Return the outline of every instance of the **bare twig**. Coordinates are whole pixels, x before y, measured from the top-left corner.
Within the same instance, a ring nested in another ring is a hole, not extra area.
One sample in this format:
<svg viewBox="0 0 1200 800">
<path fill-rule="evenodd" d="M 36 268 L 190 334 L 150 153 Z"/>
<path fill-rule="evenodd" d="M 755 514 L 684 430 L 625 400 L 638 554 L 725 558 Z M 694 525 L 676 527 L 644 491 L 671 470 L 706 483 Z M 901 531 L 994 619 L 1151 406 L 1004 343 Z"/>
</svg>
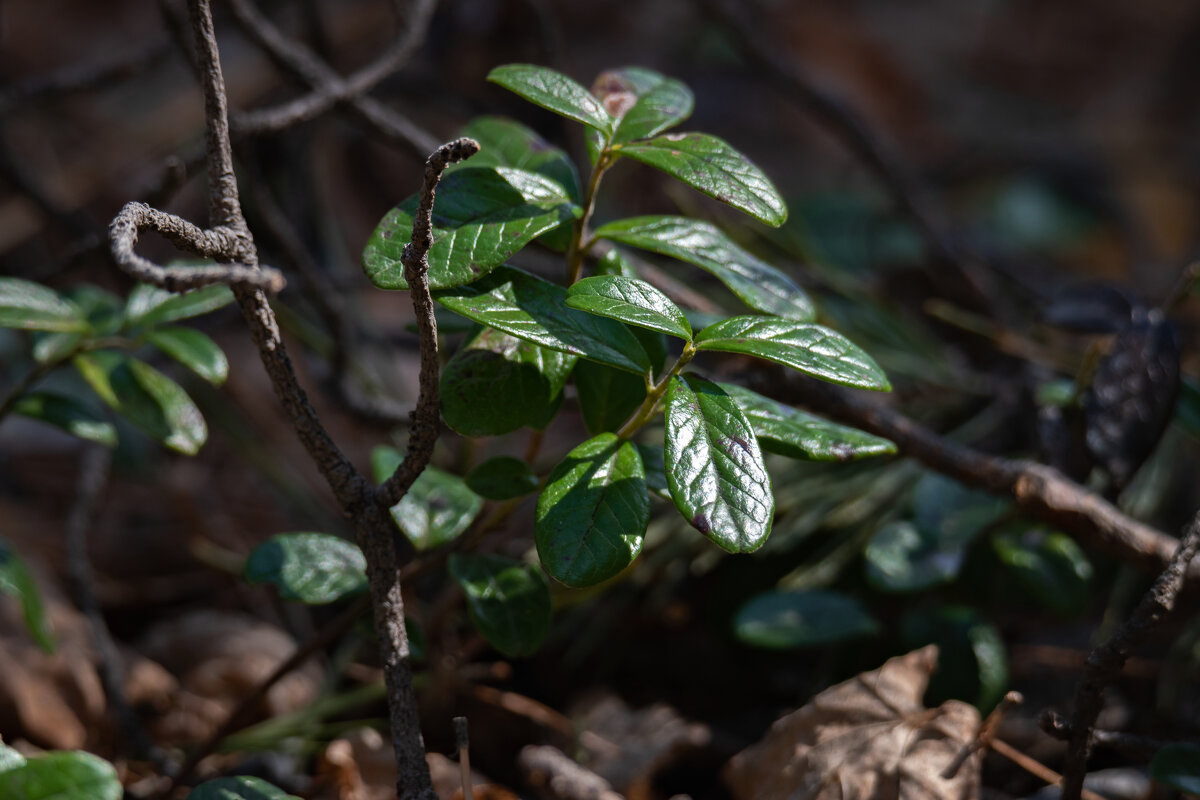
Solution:
<svg viewBox="0 0 1200 800">
<path fill-rule="evenodd" d="M 1054 469 L 1034 462 L 996 457 L 950 441 L 864 394 L 804 377 L 796 373 L 769 370 L 749 376 L 755 390 L 782 401 L 806 406 L 839 421 L 893 440 L 902 455 L 917 459 L 928 467 L 968 485 L 1013 498 L 1028 516 L 1059 528 L 1084 543 L 1147 572 L 1157 575 L 1171 561 L 1177 545 L 1177 539 L 1131 518 L 1104 499 L 1081 486 Z M 1188 576 L 1200 579 L 1200 564 L 1191 566 Z"/>
<path fill-rule="evenodd" d="M 398 113 L 365 94 L 380 81 L 403 64 L 421 42 L 437 0 L 415 0 L 405 31 L 379 58 L 350 77 L 343 78 L 304 45 L 286 36 L 248 0 L 229 0 L 235 16 L 247 34 L 280 64 L 314 88 L 310 94 L 275 108 L 243 113 L 237 117 L 235 128 L 238 135 L 259 135 L 279 131 L 313 118 L 339 104 L 347 104 L 357 116 L 390 141 L 405 147 L 409 152 L 422 158 L 439 145 L 435 139 Z"/>
<path fill-rule="evenodd" d="M 469 754 L 469 742 L 468 721 L 466 717 L 461 716 L 452 718 L 455 732 L 456 748 L 459 760 L 462 788 L 464 800 L 474 800 L 471 776 Z"/>
<path fill-rule="evenodd" d="M 608 781 L 583 767 L 555 747 L 530 745 L 523 748 L 518 757 L 518 764 L 530 784 L 547 792 L 552 797 L 562 800 L 623 800 L 622 796 L 613 790 Z"/>
<path fill-rule="evenodd" d="M 282 274 L 274 269 L 237 264 L 188 267 L 162 267 L 138 255 L 134 249 L 141 231 L 149 229 L 160 233 L 180 247 L 206 258 L 226 258 L 241 247 L 238 234 L 230 229 L 203 230 L 177 216 L 159 211 L 143 203 L 131 202 L 125 205 L 111 223 L 109 231 L 110 250 L 116 263 L 132 277 L 171 291 L 180 291 L 216 284 L 259 288 L 272 292 L 280 292 L 285 282 Z"/>
<path fill-rule="evenodd" d="M 995 738 L 1000 723 L 1007 712 L 1025 701 L 1020 692 L 1010 691 L 1003 697 L 1001 701 L 988 715 L 981 723 L 974 738 L 962 748 L 959 754 L 941 773 L 941 777 L 946 780 L 952 780 L 960 769 L 975 752 L 990 747 Z"/>
<path fill-rule="evenodd" d="M 1179 740 L 1166 740 L 1155 737 L 1121 731 L 1101 729 L 1092 729 L 1092 746 L 1099 745 L 1147 760 L 1166 745 L 1179 743 Z M 1039 725 L 1042 731 L 1053 737 L 1062 741 L 1068 741 L 1072 738 L 1073 726 L 1064 716 L 1052 710 L 1046 710 L 1039 719 Z M 1196 746 L 1200 746 L 1200 742 L 1190 742 Z"/>
<path fill-rule="evenodd" d="M 432 227 L 432 212 L 436 189 L 443 172 L 448 165 L 470 157 L 479 151 L 480 145 L 472 139 L 461 138 L 442 146 L 430 156 L 426 164 L 425 177 L 414 219 L 411 241 L 404 247 L 401 258 L 414 309 L 420 344 L 419 399 L 412 416 L 405 459 L 396 470 L 376 491 L 376 499 L 388 507 L 396 504 L 427 464 L 439 431 L 437 325 L 427 276 L 429 251 L 433 244 Z"/>
<path fill-rule="evenodd" d="M 993 739 L 990 745 L 990 749 L 1010 760 L 1031 774 L 1052 786 L 1059 786 L 1062 782 L 1062 776 L 1045 765 L 1013 747 L 1000 739 Z M 1106 800 L 1103 796 L 1086 789 L 1082 791 L 1082 800 Z"/>
<path fill-rule="evenodd" d="M 87 620 L 99 661 L 98 669 L 108 703 L 115 711 L 119 724 L 136 757 L 149 759 L 161 772 L 170 773 L 170 763 L 148 736 L 134 710 L 129 704 L 124 691 L 125 671 L 122 658 L 116 647 L 100 609 L 87 550 L 87 537 L 99 496 L 108 477 L 112 452 L 103 446 L 91 446 L 84 452 L 74 500 L 67 519 L 65 540 L 67 571 L 75 592 L 77 604 Z"/>
<path fill-rule="evenodd" d="M 1118 676 L 1128 657 L 1171 610 L 1188 574 L 1188 566 L 1200 547 L 1200 514 L 1196 515 L 1182 535 L 1175 554 L 1129 618 L 1110 639 L 1095 649 L 1089 657 L 1074 699 L 1062 793 L 1063 800 L 1078 800 L 1083 784 L 1095 721 L 1103 705 L 1103 693 L 1106 686 Z"/>
</svg>

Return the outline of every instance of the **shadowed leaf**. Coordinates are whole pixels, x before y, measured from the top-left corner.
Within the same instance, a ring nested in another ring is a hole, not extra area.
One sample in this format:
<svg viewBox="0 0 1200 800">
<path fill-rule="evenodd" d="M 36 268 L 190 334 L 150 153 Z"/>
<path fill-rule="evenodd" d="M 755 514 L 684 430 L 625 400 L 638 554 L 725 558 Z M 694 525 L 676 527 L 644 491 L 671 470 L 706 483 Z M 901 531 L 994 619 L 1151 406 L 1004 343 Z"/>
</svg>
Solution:
<svg viewBox="0 0 1200 800">
<path fill-rule="evenodd" d="M 515 658 L 531 655 L 539 648 L 549 630 L 551 618 L 551 598 L 546 579 L 536 567 L 492 555 L 456 553 L 450 556 L 448 566 L 450 573 L 466 593 L 470 616 L 475 626 L 489 643 L 504 655 Z"/>
<path fill-rule="evenodd" d="M 254 584 L 269 583 L 277 587 L 282 598 L 312 605 L 331 603 L 345 596 L 362 592 L 367 589 L 366 562 L 361 550 L 351 542 L 329 534 L 304 532 L 275 535 L 252 551 L 246 562 L 244 573 L 246 580 Z"/>
</svg>

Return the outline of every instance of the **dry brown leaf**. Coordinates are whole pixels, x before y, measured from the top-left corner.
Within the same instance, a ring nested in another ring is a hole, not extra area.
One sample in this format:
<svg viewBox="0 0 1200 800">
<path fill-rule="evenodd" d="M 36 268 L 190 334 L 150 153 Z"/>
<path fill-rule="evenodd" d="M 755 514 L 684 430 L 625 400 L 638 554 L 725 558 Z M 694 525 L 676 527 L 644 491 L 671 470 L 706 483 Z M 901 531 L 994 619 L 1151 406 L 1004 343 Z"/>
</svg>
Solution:
<svg viewBox="0 0 1200 800">
<path fill-rule="evenodd" d="M 970 756 L 951 780 L 940 776 L 976 734 L 980 721 L 976 708 L 952 699 L 936 709 L 925 709 L 921 701 L 937 661 L 937 647 L 929 646 L 886 662 L 880 669 L 862 674 L 817 694 L 809 704 L 775 722 L 763 740 L 733 757 L 725 769 L 725 779 L 738 800 L 977 800 L 980 790 L 980 755 Z"/>
</svg>

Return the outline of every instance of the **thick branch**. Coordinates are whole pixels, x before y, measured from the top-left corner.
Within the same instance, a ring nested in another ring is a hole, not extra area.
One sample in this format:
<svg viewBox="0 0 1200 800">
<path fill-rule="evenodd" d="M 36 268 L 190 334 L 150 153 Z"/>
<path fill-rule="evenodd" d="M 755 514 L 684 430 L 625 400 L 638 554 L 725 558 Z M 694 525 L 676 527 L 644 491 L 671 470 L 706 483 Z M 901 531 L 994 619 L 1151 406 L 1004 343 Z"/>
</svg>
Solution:
<svg viewBox="0 0 1200 800">
<path fill-rule="evenodd" d="M 480 145 L 472 139 L 461 138 L 439 147 L 428 159 L 410 243 L 404 247 L 401 258 L 412 299 L 420 343 L 419 401 L 412 415 L 406 457 L 395 473 L 376 490 L 376 498 L 386 506 L 395 505 L 429 462 L 439 430 L 438 370 L 437 327 L 427 274 L 429 251 L 433 244 L 432 225 L 432 212 L 437 186 L 446 167 L 450 164 L 469 158 L 479 151 Z"/>
<path fill-rule="evenodd" d="M 947 440 L 864 394 L 781 371 L 766 371 L 755 379 L 757 391 L 782 401 L 806 406 L 817 412 L 892 440 L 903 454 L 968 485 L 1003 495 L 1010 495 L 1027 515 L 1063 530 L 1084 543 L 1154 575 L 1162 571 L 1174 554 L 1178 540 L 1127 516 L 1110 503 L 1047 466 L 1028 461 L 1008 459 L 980 452 Z M 1190 568 L 1190 577 L 1200 578 L 1200 564 Z"/>
<path fill-rule="evenodd" d="M 438 147 L 438 142 L 404 117 L 381 103 L 365 96 L 378 82 L 402 66 L 421 42 L 437 0 L 418 0 L 414 3 L 403 35 L 375 61 L 347 78 L 343 78 L 303 44 L 286 36 L 248 0 L 230 0 L 231 9 L 246 33 L 281 65 L 313 87 L 312 93 L 277 107 L 238 114 L 235 127 L 239 136 L 273 133 L 314 118 L 340 103 L 346 104 L 362 119 L 383 135 L 421 157 Z"/>
<path fill-rule="evenodd" d="M 1172 558 L 1129 618 L 1111 638 L 1093 651 L 1087 661 L 1082 681 L 1076 690 L 1063 783 L 1062 800 L 1078 800 L 1083 785 L 1095 722 L 1103 706 L 1104 688 L 1118 676 L 1129 656 L 1171 610 L 1189 572 L 1188 567 L 1200 547 L 1200 514 L 1196 515 L 1185 531 Z"/>
<path fill-rule="evenodd" d="M 201 267 L 162 267 L 136 254 L 134 248 L 141 230 L 155 230 L 182 249 L 205 258 L 228 259 L 242 248 L 239 235 L 227 229 L 203 230 L 182 218 L 160 211 L 142 203 L 131 202 L 126 204 L 110 224 L 109 235 L 111 253 L 118 266 L 132 277 L 174 292 L 215 284 L 260 288 L 274 293 L 280 291 L 285 283 L 283 275 L 275 269 L 235 264 Z"/>
</svg>

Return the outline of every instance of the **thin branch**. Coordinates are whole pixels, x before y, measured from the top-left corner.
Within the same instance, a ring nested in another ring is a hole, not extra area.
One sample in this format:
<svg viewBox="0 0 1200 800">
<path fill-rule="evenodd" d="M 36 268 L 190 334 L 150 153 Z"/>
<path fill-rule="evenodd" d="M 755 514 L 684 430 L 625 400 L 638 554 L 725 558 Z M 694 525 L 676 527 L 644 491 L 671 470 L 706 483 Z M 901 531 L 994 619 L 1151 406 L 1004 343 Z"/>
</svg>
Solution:
<svg viewBox="0 0 1200 800">
<path fill-rule="evenodd" d="M 148 759 L 162 772 L 169 773 L 170 765 L 164 755 L 151 741 L 134 710 L 129 704 L 124 691 L 125 671 L 123 661 L 101 612 L 94 588 L 94 580 L 87 551 L 87 536 L 100 493 L 107 480 L 111 463 L 111 452 L 107 447 L 93 446 L 84 451 L 74 501 L 67 518 L 65 536 L 67 573 L 73 585 L 77 604 L 87 620 L 99 661 L 98 669 L 108 703 L 115 710 L 118 722 L 135 756 Z"/>
<path fill-rule="evenodd" d="M 278 270 L 238 264 L 189 267 L 162 267 L 138 255 L 134 249 L 141 231 L 153 230 L 163 235 L 180 248 L 206 258 L 224 259 L 242 249 L 241 237 L 229 229 L 203 230 L 181 218 L 158 210 L 140 202 L 130 202 L 125 205 L 112 222 L 109 229 L 110 250 L 117 265 L 131 277 L 174 292 L 216 284 L 264 289 L 273 293 L 280 291 L 286 282 Z"/>
<path fill-rule="evenodd" d="M 401 258 L 414 309 L 420 344 L 419 396 L 416 408 L 412 413 L 405 459 L 396 470 L 376 491 L 375 496 L 380 503 L 389 507 L 398 502 L 428 463 L 440 429 L 439 421 L 437 325 L 428 280 L 428 253 L 433 244 L 432 225 L 432 212 L 437 186 L 446 167 L 475 155 L 481 147 L 476 141 L 464 137 L 440 146 L 426 161 L 425 175 L 414 220 L 411 240 L 403 249 Z"/>
<path fill-rule="evenodd" d="M 1067 757 L 1063 772 L 1062 800 L 1078 800 L 1083 785 L 1095 722 L 1103 706 L 1104 688 L 1118 676 L 1131 653 L 1143 642 L 1158 624 L 1171 611 L 1188 574 L 1188 566 L 1200 547 L 1200 514 L 1196 515 L 1183 534 L 1174 555 L 1130 617 L 1112 637 L 1093 651 L 1086 664 L 1083 678 L 1076 690 L 1070 728 Z"/>
<path fill-rule="evenodd" d="M 279 131 L 311 119 L 339 104 L 346 104 L 364 121 L 385 137 L 423 158 L 438 146 L 438 141 L 398 113 L 377 101 L 365 96 L 378 82 L 404 64 L 422 41 L 437 0 L 415 0 L 405 32 L 375 61 L 347 78 L 343 78 L 303 44 L 286 36 L 248 0 L 229 0 L 235 17 L 248 35 L 281 65 L 313 87 L 312 93 L 278 107 L 242 113 L 237 118 L 235 128 L 238 135 L 260 135 Z"/>
<path fill-rule="evenodd" d="M 981 452 L 948 440 L 860 392 L 837 387 L 790 372 L 768 370 L 752 374 L 749 379 L 757 391 L 781 401 L 806 406 L 833 419 L 893 440 L 901 453 L 967 485 L 1013 498 L 1025 514 L 1067 532 L 1086 544 L 1149 573 L 1158 575 L 1171 560 L 1177 545 L 1177 539 L 1127 516 L 1106 500 L 1074 482 L 1052 468 L 1030 461 L 1009 459 Z M 1200 578 L 1200 563 L 1189 568 L 1189 577 Z"/>
</svg>

